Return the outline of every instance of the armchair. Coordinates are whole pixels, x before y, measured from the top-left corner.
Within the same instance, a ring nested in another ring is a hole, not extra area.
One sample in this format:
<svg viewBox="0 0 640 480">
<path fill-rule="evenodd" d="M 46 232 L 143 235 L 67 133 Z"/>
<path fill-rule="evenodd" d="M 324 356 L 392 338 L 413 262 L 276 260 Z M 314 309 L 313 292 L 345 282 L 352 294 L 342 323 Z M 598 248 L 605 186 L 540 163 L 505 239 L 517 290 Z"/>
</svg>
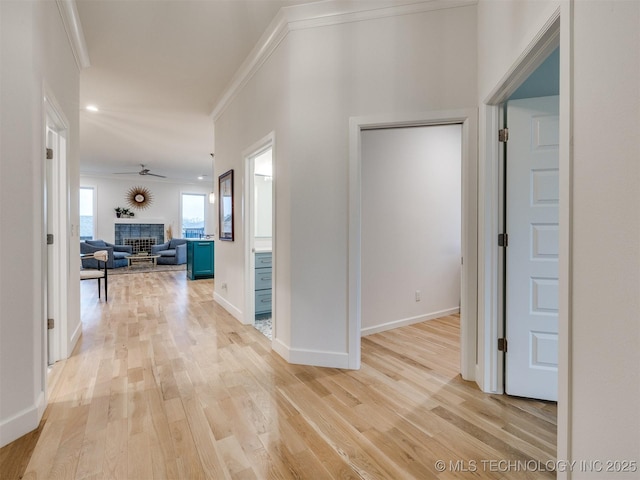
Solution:
<svg viewBox="0 0 640 480">
<path fill-rule="evenodd" d="M 128 265 L 126 258 L 133 253 L 133 246 L 116 245 L 100 240 L 89 240 L 80 243 L 80 250 L 81 254 L 93 254 L 98 251 L 105 250 L 108 252 L 108 259 L 105 266 L 110 269 L 122 267 Z M 95 269 L 99 268 L 98 261 L 92 258 L 82 259 L 82 267 L 85 268 Z"/>
<path fill-rule="evenodd" d="M 175 265 L 186 264 L 187 260 L 187 239 L 173 239 L 162 244 L 154 245 L 151 248 L 151 254 L 160 255 L 157 261 L 158 264 L 171 265 Z"/>
<path fill-rule="evenodd" d="M 95 270 L 89 269 L 81 270 L 80 275 L 80 280 L 98 279 L 98 297 L 101 298 L 101 280 L 104 279 L 105 301 L 106 303 L 108 300 L 108 270 L 106 267 L 106 263 L 108 260 L 108 250 L 98 250 L 94 255 L 95 260 L 104 264 L 105 266 L 104 270 L 99 269 Z"/>
</svg>

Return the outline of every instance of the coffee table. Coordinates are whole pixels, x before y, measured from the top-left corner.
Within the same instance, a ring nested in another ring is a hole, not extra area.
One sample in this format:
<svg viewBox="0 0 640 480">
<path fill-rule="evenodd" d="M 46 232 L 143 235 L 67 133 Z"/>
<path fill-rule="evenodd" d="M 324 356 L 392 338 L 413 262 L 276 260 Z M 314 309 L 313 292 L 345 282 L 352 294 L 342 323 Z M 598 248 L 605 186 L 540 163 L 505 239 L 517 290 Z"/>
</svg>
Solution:
<svg viewBox="0 0 640 480">
<path fill-rule="evenodd" d="M 133 264 L 148 263 L 152 263 L 154 268 L 156 267 L 157 263 L 157 259 L 161 255 L 131 255 L 126 257 L 128 262 L 128 268 L 130 269 Z"/>
</svg>

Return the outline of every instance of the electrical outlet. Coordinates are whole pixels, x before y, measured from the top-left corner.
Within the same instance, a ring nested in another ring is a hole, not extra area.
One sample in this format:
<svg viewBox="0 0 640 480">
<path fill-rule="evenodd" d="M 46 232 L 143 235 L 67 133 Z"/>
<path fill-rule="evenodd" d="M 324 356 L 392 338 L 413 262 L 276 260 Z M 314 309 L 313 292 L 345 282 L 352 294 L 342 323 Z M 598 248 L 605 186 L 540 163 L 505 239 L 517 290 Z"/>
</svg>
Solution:
<svg viewBox="0 0 640 480">
<path fill-rule="evenodd" d="M 415 301 L 417 302 L 421 301 L 421 294 L 420 290 L 416 290 L 415 293 Z"/>
<path fill-rule="evenodd" d="M 227 283 L 225 282 L 224 281 L 221 285 L 221 289 L 223 290 L 227 290 Z"/>
</svg>

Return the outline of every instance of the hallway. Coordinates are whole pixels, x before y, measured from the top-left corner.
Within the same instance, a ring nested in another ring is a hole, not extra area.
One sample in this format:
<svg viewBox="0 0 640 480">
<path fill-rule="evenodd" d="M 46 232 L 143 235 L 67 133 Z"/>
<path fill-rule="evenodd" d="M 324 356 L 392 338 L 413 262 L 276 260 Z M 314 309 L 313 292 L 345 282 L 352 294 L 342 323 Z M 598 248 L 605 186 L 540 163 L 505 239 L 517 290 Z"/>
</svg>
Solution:
<svg viewBox="0 0 640 480">
<path fill-rule="evenodd" d="M 459 375 L 459 317 L 451 316 L 366 337 L 362 339 L 362 369 L 350 371 L 290 365 L 270 350 L 269 340 L 251 326 L 243 326 L 212 300 L 213 280 L 188 281 L 183 271 L 110 276 L 109 303 L 99 302 L 94 282 L 82 282 L 83 335 L 72 357 L 58 367 L 43 428 L 23 478 L 55 479 L 116 478 L 120 479 L 273 478 L 420 478 L 555 478 L 555 472 L 507 471 L 488 461 L 554 462 L 555 458 L 556 404 L 483 394 L 473 383 L 462 381 Z M 1 462 L 6 462 L 12 443 L 0 451 Z M 475 465 L 477 472 L 453 471 L 453 467 L 468 468 Z M 437 460 L 445 462 L 441 473 Z"/>
</svg>

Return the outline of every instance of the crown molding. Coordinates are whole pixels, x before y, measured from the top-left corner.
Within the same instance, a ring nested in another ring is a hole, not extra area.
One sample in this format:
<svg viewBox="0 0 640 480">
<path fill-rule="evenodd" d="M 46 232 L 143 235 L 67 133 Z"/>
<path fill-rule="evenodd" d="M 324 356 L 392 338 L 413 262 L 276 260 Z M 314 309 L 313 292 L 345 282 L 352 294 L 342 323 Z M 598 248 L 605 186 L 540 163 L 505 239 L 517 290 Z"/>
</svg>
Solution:
<svg viewBox="0 0 640 480">
<path fill-rule="evenodd" d="M 477 0 L 382 0 L 363 2 L 346 2 L 342 0 L 329 0 L 327 1 L 284 8 L 288 13 L 289 26 L 290 30 L 295 30 L 377 19 L 381 18 L 414 14 L 437 10 L 462 7 L 477 4 Z"/>
<path fill-rule="evenodd" d="M 230 83 L 226 88 L 210 115 L 214 122 L 220 117 L 224 111 L 275 50 L 289 33 L 289 23 L 282 8 L 267 28 L 265 32 L 233 76 Z"/>
<path fill-rule="evenodd" d="M 87 47 L 75 0 L 56 0 L 56 1 L 73 54 L 78 69 L 81 70 L 90 66 L 90 61 Z"/>
<path fill-rule="evenodd" d="M 328 0 L 324 1 L 281 8 L 276 16 L 234 75 L 210 115 L 215 123 L 225 110 L 291 31 L 370 20 L 387 17 L 415 14 L 430 11 L 476 5 L 478 0 L 382 0 L 363 2 L 357 2 L 341 0 Z"/>
</svg>

